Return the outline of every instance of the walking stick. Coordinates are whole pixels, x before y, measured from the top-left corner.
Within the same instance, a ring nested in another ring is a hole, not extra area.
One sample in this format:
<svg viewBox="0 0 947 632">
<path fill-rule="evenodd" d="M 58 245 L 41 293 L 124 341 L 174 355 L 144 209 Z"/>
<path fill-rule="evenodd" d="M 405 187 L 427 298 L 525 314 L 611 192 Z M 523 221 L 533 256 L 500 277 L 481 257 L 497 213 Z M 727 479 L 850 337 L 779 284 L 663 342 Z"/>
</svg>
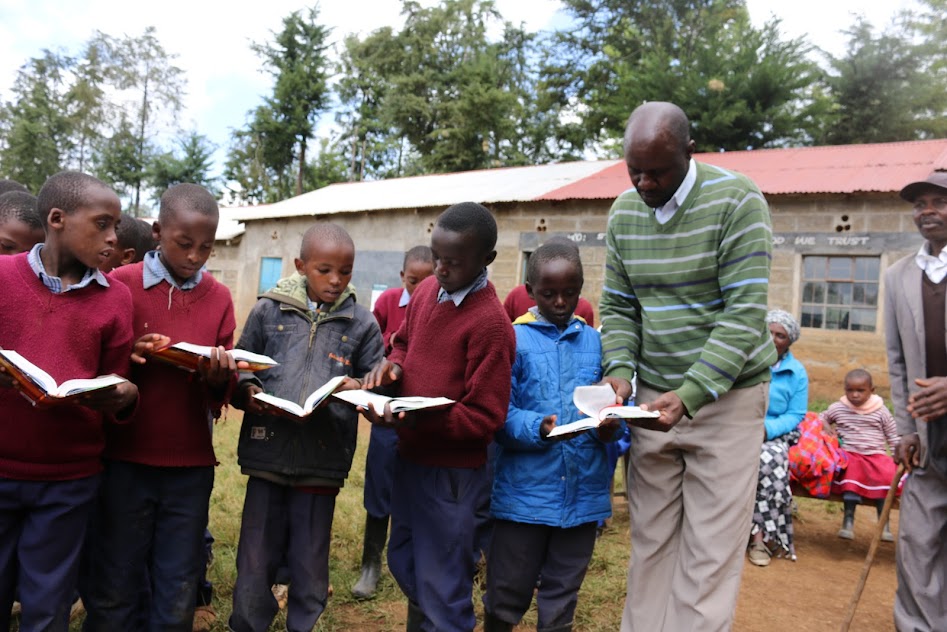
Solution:
<svg viewBox="0 0 947 632">
<path fill-rule="evenodd" d="M 881 540 L 884 528 L 887 523 L 900 480 L 905 470 L 904 464 L 899 464 L 896 473 L 886 496 L 882 511 L 878 519 L 878 524 L 853 595 L 849 603 L 847 613 L 841 627 L 841 632 L 848 632 L 854 618 L 857 606 L 867 581 L 868 576 L 871 569 L 876 551 Z"/>
</svg>

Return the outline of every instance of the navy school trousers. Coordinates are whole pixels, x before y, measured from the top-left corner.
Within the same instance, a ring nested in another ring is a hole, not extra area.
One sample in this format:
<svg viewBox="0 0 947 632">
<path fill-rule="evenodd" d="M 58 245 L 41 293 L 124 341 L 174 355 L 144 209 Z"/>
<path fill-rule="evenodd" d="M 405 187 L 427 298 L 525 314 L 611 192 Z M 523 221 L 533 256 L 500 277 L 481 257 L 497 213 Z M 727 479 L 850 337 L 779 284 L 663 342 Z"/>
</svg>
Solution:
<svg viewBox="0 0 947 632">
<path fill-rule="evenodd" d="M 372 424 L 365 468 L 364 497 L 364 507 L 369 516 L 380 519 L 389 517 L 390 513 L 392 479 L 397 449 L 398 436 L 395 429 Z"/>
<path fill-rule="evenodd" d="M 474 554 L 477 509 L 489 484 L 485 466 L 474 468 L 459 468 L 424 466 L 402 459 L 399 454 L 394 470 L 391 511 L 391 532 L 388 548 L 388 563 L 389 569 L 407 598 L 423 615 L 421 629 L 425 632 L 471 632 L 476 624 L 472 600 L 473 577 L 479 553 Z"/>
<path fill-rule="evenodd" d="M 67 481 L 25 481 L 0 478 L 0 631 L 9 629 L 14 586 L 19 584 L 22 609 L 19 629 L 23 632 L 43 631 L 62 632 L 68 630 L 68 618 L 76 587 L 81 553 L 88 523 L 100 482 L 100 475 Z"/>
<path fill-rule="evenodd" d="M 289 571 L 289 586 L 286 628 L 288 632 L 310 632 L 325 609 L 328 596 L 331 532 L 336 496 L 311 493 L 250 476 L 248 480 L 237 555 L 237 577 L 233 595 L 233 611 L 228 624 L 233 632 L 266 632 L 279 609 L 271 590 L 281 565 L 285 564 Z"/>
<path fill-rule="evenodd" d="M 592 556 L 596 539 L 597 523 L 591 522 L 569 528 L 564 528 L 496 519 L 487 565 L 487 589 L 483 599 L 485 610 L 500 619 L 516 625 L 528 609 L 539 580 L 539 587 L 536 593 L 538 621 L 537 628 L 540 632 L 571 630 L 579 591 Z"/>
</svg>

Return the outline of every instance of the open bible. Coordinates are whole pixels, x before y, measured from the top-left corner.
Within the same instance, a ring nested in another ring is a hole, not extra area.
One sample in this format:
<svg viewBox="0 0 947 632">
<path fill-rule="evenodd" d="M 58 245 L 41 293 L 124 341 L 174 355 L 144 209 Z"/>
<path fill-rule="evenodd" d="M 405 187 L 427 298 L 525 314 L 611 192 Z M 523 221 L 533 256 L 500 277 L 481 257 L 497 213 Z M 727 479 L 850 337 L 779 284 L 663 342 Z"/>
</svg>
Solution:
<svg viewBox="0 0 947 632">
<path fill-rule="evenodd" d="M 392 398 L 365 390 L 350 390 L 333 394 L 335 397 L 354 405 L 366 408 L 371 405 L 378 415 L 383 415 L 386 403 L 390 406 L 392 413 L 404 412 L 422 409 L 446 406 L 455 403 L 452 399 L 441 397 L 437 398 L 414 396 Z"/>
<path fill-rule="evenodd" d="M 252 397 L 278 410 L 278 414 L 300 419 L 307 417 L 341 385 L 346 376 L 338 376 L 331 379 L 318 389 L 309 395 L 302 405 L 289 400 L 264 393 L 257 393 Z"/>
<path fill-rule="evenodd" d="M 573 401 L 577 409 L 588 417 L 567 424 L 555 426 L 547 437 L 552 437 L 579 432 L 596 428 L 604 421 L 610 418 L 632 419 L 637 418 L 656 418 L 660 416 L 659 411 L 646 411 L 636 406 L 626 406 L 616 404 L 616 393 L 609 384 L 576 387 L 573 396 Z"/>
<path fill-rule="evenodd" d="M 16 351 L 0 349 L 0 364 L 17 383 L 19 392 L 34 404 L 41 402 L 48 404 L 73 403 L 76 398 L 87 393 L 98 390 L 112 388 L 126 380 L 116 375 L 109 375 L 92 378 L 83 378 L 71 379 L 59 384 L 48 373 L 31 362 Z"/>
<path fill-rule="evenodd" d="M 159 349 L 151 353 L 149 357 L 190 371 L 196 371 L 201 358 L 209 359 L 212 347 L 183 342 L 179 342 Z M 276 361 L 267 356 L 240 349 L 233 349 L 228 351 L 237 362 L 245 362 L 250 366 L 239 370 L 248 371 L 257 371 L 267 369 L 277 365 Z"/>
</svg>

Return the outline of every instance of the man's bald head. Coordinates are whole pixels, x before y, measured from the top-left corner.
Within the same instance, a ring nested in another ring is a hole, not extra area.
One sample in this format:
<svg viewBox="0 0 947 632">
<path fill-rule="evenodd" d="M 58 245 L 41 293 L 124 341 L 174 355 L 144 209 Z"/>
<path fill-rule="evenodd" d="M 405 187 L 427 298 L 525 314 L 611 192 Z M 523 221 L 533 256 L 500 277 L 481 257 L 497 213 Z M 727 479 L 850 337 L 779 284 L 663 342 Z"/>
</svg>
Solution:
<svg viewBox="0 0 947 632">
<path fill-rule="evenodd" d="M 624 138 L 624 148 L 626 153 L 631 142 L 649 142 L 660 136 L 666 137 L 685 149 L 690 142 L 689 121 L 684 111 L 678 106 L 669 102 L 656 102 L 644 103 L 632 112 L 627 123 Z"/>
<path fill-rule="evenodd" d="M 665 102 L 650 102 L 637 107 L 629 118 L 625 134 L 624 155 L 630 178 L 643 202 L 653 209 L 661 208 L 674 196 L 687 174 L 694 145 L 689 134 L 689 122 L 683 110 L 674 104 Z"/>
</svg>

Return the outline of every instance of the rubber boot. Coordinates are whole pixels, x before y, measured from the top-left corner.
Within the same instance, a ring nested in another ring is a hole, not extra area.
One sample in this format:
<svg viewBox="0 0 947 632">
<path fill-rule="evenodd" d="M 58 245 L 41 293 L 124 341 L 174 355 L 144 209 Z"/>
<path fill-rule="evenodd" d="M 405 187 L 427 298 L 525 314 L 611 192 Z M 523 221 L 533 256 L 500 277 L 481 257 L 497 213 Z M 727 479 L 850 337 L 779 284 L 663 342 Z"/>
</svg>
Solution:
<svg viewBox="0 0 947 632">
<path fill-rule="evenodd" d="M 890 529 L 889 522 L 886 522 L 884 526 L 881 538 L 881 541 L 886 542 L 894 542 L 894 537 Z M 880 500 L 876 502 L 876 506 L 877 514 L 880 520 L 884 504 L 884 500 Z"/>
<path fill-rule="evenodd" d="M 484 619 L 483 632 L 512 632 L 514 625 L 498 618 L 494 615 L 488 612 L 484 612 Z"/>
<path fill-rule="evenodd" d="M 419 606 L 409 601 L 408 606 L 405 632 L 422 632 L 422 625 L 425 618 Z"/>
<path fill-rule="evenodd" d="M 361 576 L 352 590 L 353 597 L 359 600 L 370 599 L 374 597 L 381 572 L 381 557 L 387 538 L 389 517 L 378 518 L 367 515 L 366 519 L 361 572 Z"/>
<path fill-rule="evenodd" d="M 838 532 L 838 537 L 843 539 L 852 540 L 854 539 L 853 527 L 854 523 L 855 511 L 857 503 L 853 501 L 844 501 L 844 514 L 842 527 Z"/>
</svg>

